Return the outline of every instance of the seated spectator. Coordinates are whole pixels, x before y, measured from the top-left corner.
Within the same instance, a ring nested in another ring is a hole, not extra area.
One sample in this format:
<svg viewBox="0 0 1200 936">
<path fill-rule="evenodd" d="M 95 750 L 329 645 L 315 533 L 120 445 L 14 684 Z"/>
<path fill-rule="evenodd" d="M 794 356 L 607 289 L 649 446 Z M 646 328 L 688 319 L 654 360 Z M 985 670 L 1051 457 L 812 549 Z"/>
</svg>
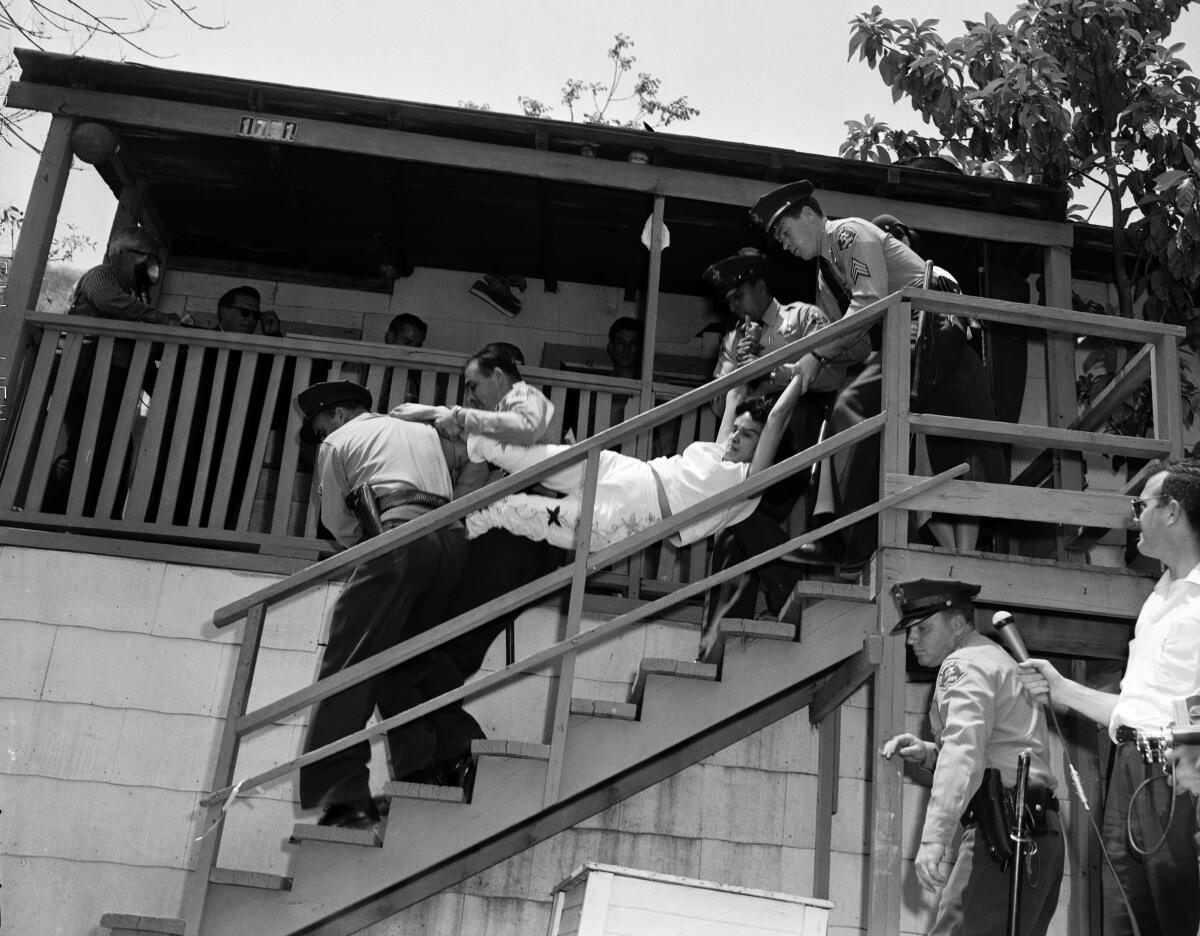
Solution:
<svg viewBox="0 0 1200 936">
<path fill-rule="evenodd" d="M 644 334 L 642 323 L 626 315 L 616 319 L 609 328 L 606 349 L 612 365 L 611 376 L 631 379 L 640 379 Z"/>
<path fill-rule="evenodd" d="M 731 390 L 717 441 L 692 443 L 682 454 L 645 461 L 608 450 L 601 452 L 589 550 L 600 550 L 727 489 L 771 464 L 791 411 L 803 393 L 802 381 L 794 379 L 769 412 L 762 398 L 743 399 L 742 388 Z M 510 495 L 466 517 L 469 538 L 497 528 L 566 548 L 573 548 L 581 508 L 585 463 L 577 463 L 542 480 L 542 485 L 567 496 L 556 499 L 525 493 Z M 467 443 L 468 456 L 474 461 L 488 461 L 513 473 L 568 449 L 561 445 L 514 446 L 487 435 L 471 434 Z M 728 525 L 745 519 L 758 503 L 756 497 L 726 507 L 679 530 L 671 539 L 679 546 L 695 542 Z"/>
<path fill-rule="evenodd" d="M 159 243 L 149 232 L 139 227 L 128 227 L 116 231 L 108 245 L 104 261 L 82 275 L 74 290 L 68 314 L 150 324 L 192 325 L 192 317 L 160 312 L 149 305 L 149 290 L 160 276 Z M 84 346 L 72 382 L 64 415 L 65 449 L 52 466 L 43 509 L 52 512 L 65 511 L 85 417 L 97 345 L 95 337 L 84 338 Z M 134 343 L 120 338 L 114 344 L 108 377 L 104 388 L 95 448 L 86 459 L 97 490 L 85 501 L 84 512 L 91 512 L 108 455 L 121 404 L 121 397 L 131 364 Z"/>
<path fill-rule="evenodd" d="M 253 334 L 257 332 L 265 336 L 283 337 L 280 320 L 275 312 L 261 309 L 259 291 L 248 285 L 241 285 L 226 292 L 218 301 L 216 330 L 231 333 Z"/>
<path fill-rule="evenodd" d="M 419 348 L 423 347 L 428 331 L 428 326 L 422 319 L 412 313 L 401 313 L 393 318 L 384 336 L 384 342 L 390 345 L 402 346 Z"/>
</svg>

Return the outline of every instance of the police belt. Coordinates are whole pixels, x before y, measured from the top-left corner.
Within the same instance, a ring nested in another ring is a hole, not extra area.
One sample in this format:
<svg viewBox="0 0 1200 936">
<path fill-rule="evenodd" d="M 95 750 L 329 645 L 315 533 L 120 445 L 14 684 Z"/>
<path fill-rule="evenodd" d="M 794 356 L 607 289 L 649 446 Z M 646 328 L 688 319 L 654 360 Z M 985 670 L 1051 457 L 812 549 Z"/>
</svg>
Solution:
<svg viewBox="0 0 1200 936">
<path fill-rule="evenodd" d="M 416 506 L 431 510 L 443 506 L 450 500 L 443 496 L 415 489 L 407 489 L 380 495 L 368 484 L 363 484 L 352 490 L 345 498 L 346 504 L 355 514 L 362 528 L 364 538 L 369 538 L 383 533 L 383 524 L 382 515 L 393 509 L 405 506 Z"/>
<path fill-rule="evenodd" d="M 985 772 L 979 789 L 975 793 L 961 819 L 963 827 L 978 826 L 988 857 L 1005 867 L 1013 856 L 1011 834 L 1014 824 L 1016 794 L 1015 787 L 1004 787 L 997 769 L 988 767 Z M 1059 801 L 1053 792 L 1045 786 L 1029 786 L 1026 793 L 1026 820 L 1024 824 L 1030 837 L 1038 837 L 1048 833 L 1047 813 L 1059 811 Z"/>
<path fill-rule="evenodd" d="M 1122 725 L 1117 727 L 1115 734 L 1115 739 L 1118 744 L 1137 742 L 1139 737 L 1139 733 L 1137 729 L 1127 726 Z"/>
</svg>

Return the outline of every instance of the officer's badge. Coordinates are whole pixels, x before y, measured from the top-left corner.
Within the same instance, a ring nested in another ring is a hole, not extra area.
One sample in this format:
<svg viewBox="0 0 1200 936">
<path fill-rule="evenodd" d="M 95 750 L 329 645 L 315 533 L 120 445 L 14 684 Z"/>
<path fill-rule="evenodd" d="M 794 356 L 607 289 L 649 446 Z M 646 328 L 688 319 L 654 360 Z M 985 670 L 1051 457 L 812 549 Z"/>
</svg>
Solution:
<svg viewBox="0 0 1200 936">
<path fill-rule="evenodd" d="M 965 669 L 956 661 L 949 661 L 941 667 L 938 677 L 938 685 L 939 689 L 945 689 L 953 685 L 966 675 Z"/>
<path fill-rule="evenodd" d="M 856 241 L 858 231 L 848 226 L 844 226 L 839 229 L 836 235 L 836 246 L 841 251 L 845 251 Z"/>
<path fill-rule="evenodd" d="M 857 283 L 860 277 L 870 277 L 870 270 L 866 263 L 856 257 L 852 259 L 850 270 L 851 278 L 852 283 Z"/>
</svg>

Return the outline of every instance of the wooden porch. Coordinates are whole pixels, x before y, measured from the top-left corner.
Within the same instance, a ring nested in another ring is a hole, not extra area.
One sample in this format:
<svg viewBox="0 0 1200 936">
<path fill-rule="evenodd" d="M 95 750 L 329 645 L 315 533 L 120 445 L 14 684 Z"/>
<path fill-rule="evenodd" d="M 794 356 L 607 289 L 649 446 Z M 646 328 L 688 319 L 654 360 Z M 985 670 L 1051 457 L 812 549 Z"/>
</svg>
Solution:
<svg viewBox="0 0 1200 936">
<path fill-rule="evenodd" d="M 1122 656 L 1130 624 L 1150 585 L 1142 573 L 1087 564 L 1087 549 L 1102 532 L 1126 528 L 1128 496 L 1084 489 L 1085 452 L 1148 459 L 1182 452 L 1177 347 L 1181 329 L 1071 312 L 1070 237 L 1055 193 L 976 180 L 929 179 L 927 174 L 661 135 L 656 165 L 634 166 L 623 159 L 645 136 L 310 92 L 21 53 L 29 73 L 10 91 L 10 103 L 55 113 L 0 324 L 9 400 L 0 429 L 0 542 L 291 573 L 278 583 L 214 611 L 218 628 L 246 621 L 214 775 L 206 788 L 208 834 L 189 857 L 188 895 L 161 933 L 350 933 L 399 912 L 804 707 L 820 729 L 812 897 L 829 896 L 845 700 L 871 685 L 870 745 L 905 727 L 907 666 L 889 586 L 912 577 L 960 577 L 981 583 L 981 617 L 1012 606 L 1031 649 L 1054 657 L 1081 679 L 1105 679 Z M 667 296 L 695 295 L 699 270 L 746 240 L 744 206 L 776 182 L 806 174 L 823 183 L 822 201 L 832 216 L 902 211 L 910 223 L 951 241 L 979 238 L 982 255 L 1043 276 L 1046 306 L 904 291 L 863 314 L 885 323 L 885 413 L 760 475 L 740 488 L 597 555 L 581 550 L 556 573 L 332 679 L 250 708 L 263 622 L 287 599 L 345 576 L 354 564 L 399 545 L 576 458 L 594 465 L 604 447 L 646 453 L 656 426 L 680 420 L 679 446 L 714 433 L 709 401 L 814 343 L 801 343 L 691 392 L 653 380 Z M 566 455 L 337 555 L 319 533 L 310 473 L 313 456 L 298 443 L 294 393 L 324 375 L 361 378 L 384 410 L 415 387 L 421 402 L 459 402 L 462 354 L 313 338 L 263 339 L 36 314 L 32 312 L 70 162 L 70 134 L 81 120 L 108 122 L 127 144 L 100 170 L 122 201 L 114 225 L 140 220 L 172 244 L 169 266 L 201 272 L 221 269 L 361 292 L 380 289 L 378 230 L 387 231 L 387 266 L 482 270 L 496 260 L 453 229 L 481 203 L 496 209 L 473 239 L 502 245 L 502 262 L 540 277 L 547 292 L 573 282 L 608 284 L 637 296 L 648 336 L 640 381 L 526 368 L 582 442 Z M 237 758 L 246 737 L 510 609 L 541 602 L 561 615 L 559 636 L 480 680 L 364 733 L 363 737 L 545 669 L 553 686 L 535 743 L 497 739 L 477 752 L 497 767 L 471 803 L 432 802 L 428 790 L 391 790 L 412 828 L 429 830 L 422 845 L 308 841 L 290 875 L 219 866 L 222 806 L 239 789 L 280 782 L 300 763 L 293 755 L 251 772 Z M 703 544 L 675 554 L 660 541 L 703 511 L 751 494 L 849 444 L 881 445 L 880 500 L 863 514 L 880 523 L 880 548 L 860 582 L 800 581 L 780 625 L 730 621 L 721 664 L 649 659 L 628 700 L 596 700 L 573 692 L 579 655 L 638 627 L 666 620 L 695 624 L 702 594 L 724 578 L 781 557 L 839 526 L 799 532 L 780 548 L 712 577 Z M 912 305 L 1025 329 L 1045 356 L 1044 419 L 992 423 L 909 413 L 908 323 Z M 871 933 L 900 933 L 903 897 L 904 784 L 894 772 L 869 770 L 869 866 L 861 885 L 862 928 Z M 912 438 L 944 434 L 1015 446 L 1031 466 L 1007 484 L 988 485 L 912 473 Z M 908 542 L 909 512 L 923 508 L 1009 522 L 1007 552 L 953 554 Z M 1128 366 L 1085 414 L 1076 412 L 1074 359 L 1077 335 L 1100 335 L 1138 347 Z M 62 510 L 45 507 L 75 381 L 89 380 L 80 452 L 96 452 L 103 410 L 116 414 L 103 463 L 83 456 L 72 465 Z M 1073 822 L 1070 933 L 1098 933 L 1098 861 L 1084 822 Z M 1150 378 L 1155 415 L 1150 437 L 1134 440 L 1097 431 L 1112 408 Z M 298 197 L 335 164 L 352 181 L 334 201 L 369 202 L 370 217 L 346 218 Z M 1076 722 L 1064 742 L 1098 802 L 1097 737 Z M 219 236 L 249 191 L 274 193 L 233 248 Z M 292 141 L 240 134 L 247 99 L 252 113 L 301 125 Z M 117 344 L 133 349 L 125 380 L 106 396 Z M 220 164 L 223 184 L 211 190 L 188 174 Z M 595 137 L 611 158 L 578 156 L 579 136 Z M 600 627 L 581 628 L 583 613 L 602 607 L 615 615 Z M 669 701 L 654 715 L 643 706 L 647 691 Z M 635 241 L 649 216 L 649 248 Z M 316 232 L 346 229 L 344 244 Z"/>
</svg>

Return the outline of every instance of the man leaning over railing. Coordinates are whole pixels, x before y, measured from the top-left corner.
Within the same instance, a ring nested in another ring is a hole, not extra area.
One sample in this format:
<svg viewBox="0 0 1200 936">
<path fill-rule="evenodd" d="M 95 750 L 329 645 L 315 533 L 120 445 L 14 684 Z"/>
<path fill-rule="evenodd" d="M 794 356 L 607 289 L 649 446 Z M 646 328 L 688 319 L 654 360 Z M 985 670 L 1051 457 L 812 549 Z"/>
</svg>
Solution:
<svg viewBox="0 0 1200 936">
<path fill-rule="evenodd" d="M 75 287 L 68 314 L 150 324 L 192 325 L 192 317 L 160 312 L 149 305 L 149 290 L 160 276 L 159 243 L 149 232 L 139 227 L 128 227 L 117 230 L 108 244 L 104 261 L 83 274 Z M 64 415 L 65 449 L 53 465 L 43 507 L 48 512 L 65 512 L 83 427 L 96 353 L 96 339 L 87 337 L 75 371 Z M 114 344 L 108 376 L 104 389 L 95 449 L 88 463 L 102 468 L 106 462 L 132 357 L 132 342 L 118 339 Z"/>
<path fill-rule="evenodd" d="M 761 197 L 751 210 L 751 220 L 779 242 L 785 250 L 805 260 L 819 261 L 818 300 L 834 321 L 850 316 L 900 288 L 925 285 L 925 262 L 909 247 L 862 218 L 827 219 L 808 180 L 787 184 Z M 878 497 L 879 441 L 871 438 L 831 458 L 834 503 L 827 506 L 840 517 L 866 506 Z M 882 410 L 882 354 L 873 351 L 862 367 L 839 392 L 828 422 L 828 436 L 853 427 Z M 813 558 L 840 559 L 843 572 L 856 576 L 876 547 L 877 522 L 869 519 L 847 529 L 842 542 L 800 547 Z M 977 418 L 990 418 L 991 404 L 989 396 L 969 413 Z M 800 361 L 800 367 L 814 372 L 819 363 L 811 354 Z M 846 344 L 860 337 L 850 332 L 838 345 Z M 984 480 L 980 473 L 972 460 L 974 480 Z M 954 396 L 943 390 L 938 397 Z M 838 353 L 837 345 L 829 353 Z"/>
</svg>

